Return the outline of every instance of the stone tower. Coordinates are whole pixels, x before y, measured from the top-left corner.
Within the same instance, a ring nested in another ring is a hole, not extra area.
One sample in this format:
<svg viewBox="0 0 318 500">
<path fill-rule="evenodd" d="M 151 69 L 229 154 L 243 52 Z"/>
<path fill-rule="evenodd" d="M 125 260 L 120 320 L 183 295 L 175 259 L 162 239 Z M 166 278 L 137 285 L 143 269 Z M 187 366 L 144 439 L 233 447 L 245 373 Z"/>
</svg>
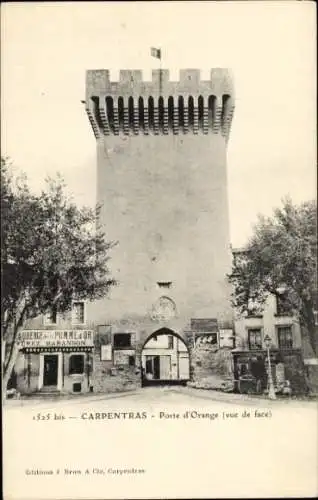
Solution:
<svg viewBox="0 0 318 500">
<path fill-rule="evenodd" d="M 199 69 L 182 69 L 178 81 L 169 81 L 169 70 L 153 70 L 152 81 L 144 81 L 140 70 L 121 70 L 119 81 L 110 81 L 109 70 L 88 70 L 86 77 L 86 109 L 97 143 L 97 201 L 102 204 L 101 221 L 108 239 L 119 242 L 111 254 L 110 267 L 113 275 L 119 285 L 112 290 L 109 298 L 94 304 L 90 314 L 96 324 L 111 324 L 113 331 L 128 331 L 134 333 L 139 344 L 160 328 L 167 328 L 184 338 L 191 336 L 191 319 L 216 320 L 227 327 L 231 322 L 230 292 L 226 277 L 231 265 L 227 187 L 226 152 L 234 106 L 234 95 L 232 78 L 228 69 L 211 69 L 209 80 L 201 80 Z"/>
</svg>

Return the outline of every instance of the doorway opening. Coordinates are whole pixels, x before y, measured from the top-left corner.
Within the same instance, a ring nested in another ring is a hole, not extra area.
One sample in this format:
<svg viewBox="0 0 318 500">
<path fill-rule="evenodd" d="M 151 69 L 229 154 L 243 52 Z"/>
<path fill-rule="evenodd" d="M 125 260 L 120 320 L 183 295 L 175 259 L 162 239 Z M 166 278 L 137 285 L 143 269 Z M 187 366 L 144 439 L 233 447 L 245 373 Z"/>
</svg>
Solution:
<svg viewBox="0 0 318 500">
<path fill-rule="evenodd" d="M 43 386 L 57 386 L 58 378 L 58 355 L 53 354 L 55 355 L 44 355 L 44 361 L 43 382 Z"/>
<path fill-rule="evenodd" d="M 141 367 L 142 387 L 153 385 L 185 385 L 190 378 L 190 363 L 188 347 L 180 336 L 168 328 L 163 328 L 150 335 L 143 346 L 141 354 Z"/>
</svg>

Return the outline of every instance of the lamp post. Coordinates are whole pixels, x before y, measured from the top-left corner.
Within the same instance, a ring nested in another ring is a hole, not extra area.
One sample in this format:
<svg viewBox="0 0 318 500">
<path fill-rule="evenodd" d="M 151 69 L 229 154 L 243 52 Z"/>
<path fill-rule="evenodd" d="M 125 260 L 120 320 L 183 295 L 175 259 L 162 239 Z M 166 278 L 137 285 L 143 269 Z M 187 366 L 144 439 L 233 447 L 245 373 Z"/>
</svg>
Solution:
<svg viewBox="0 0 318 500">
<path fill-rule="evenodd" d="M 271 338 L 267 334 L 264 339 L 265 345 L 267 350 L 268 366 L 268 374 L 269 390 L 268 397 L 273 400 L 276 399 L 276 396 L 273 382 L 271 365 L 270 356 L 270 350 Z"/>
</svg>

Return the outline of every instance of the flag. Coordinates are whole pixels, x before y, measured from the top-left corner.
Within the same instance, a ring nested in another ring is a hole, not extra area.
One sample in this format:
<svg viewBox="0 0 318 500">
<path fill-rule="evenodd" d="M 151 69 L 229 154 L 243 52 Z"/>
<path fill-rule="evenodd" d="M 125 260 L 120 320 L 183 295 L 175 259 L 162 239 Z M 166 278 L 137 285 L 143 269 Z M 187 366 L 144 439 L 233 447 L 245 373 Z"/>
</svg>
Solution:
<svg viewBox="0 0 318 500">
<path fill-rule="evenodd" d="M 156 58 L 161 59 L 161 49 L 153 48 L 152 46 L 151 51 L 151 56 Z"/>
</svg>

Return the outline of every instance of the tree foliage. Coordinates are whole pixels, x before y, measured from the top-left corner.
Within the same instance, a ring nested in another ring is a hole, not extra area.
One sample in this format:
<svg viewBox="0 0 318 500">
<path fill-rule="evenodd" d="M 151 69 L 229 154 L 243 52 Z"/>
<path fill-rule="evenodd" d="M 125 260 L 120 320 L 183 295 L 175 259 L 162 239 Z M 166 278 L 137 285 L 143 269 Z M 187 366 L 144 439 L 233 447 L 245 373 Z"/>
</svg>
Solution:
<svg viewBox="0 0 318 500">
<path fill-rule="evenodd" d="M 1 310 L 2 324 L 2 339 L 11 345 L 4 363 L 4 375 L 10 375 L 14 361 L 15 340 L 19 331 L 27 320 L 51 311 L 54 306 L 57 311 L 62 313 L 71 309 L 73 298 L 91 300 L 100 298 L 106 295 L 109 289 L 115 282 L 110 276 L 108 267 L 109 251 L 113 244 L 107 241 L 98 223 L 99 217 L 99 207 L 93 209 L 85 207 L 79 208 L 66 196 L 64 183 L 61 178 L 47 179 L 45 188 L 39 196 L 31 193 L 25 178 L 14 180 L 10 172 L 10 163 L 7 159 L 1 158 L 1 210 L 2 214 L 1 237 L 2 244 L 1 259 L 2 285 Z"/>
<path fill-rule="evenodd" d="M 269 293 L 283 298 L 286 310 L 297 317 L 301 325 L 303 334 L 308 336 L 313 351 L 317 353 L 317 333 L 315 327 L 314 311 L 318 309 L 317 296 L 317 211 L 316 201 L 309 201 L 296 206 L 290 199 L 285 199 L 280 208 L 275 209 L 272 217 L 259 216 L 252 236 L 243 252 L 238 253 L 234 261 L 233 270 L 229 279 L 233 286 L 233 305 L 242 313 L 247 312 L 251 300 L 263 306 Z"/>
</svg>

